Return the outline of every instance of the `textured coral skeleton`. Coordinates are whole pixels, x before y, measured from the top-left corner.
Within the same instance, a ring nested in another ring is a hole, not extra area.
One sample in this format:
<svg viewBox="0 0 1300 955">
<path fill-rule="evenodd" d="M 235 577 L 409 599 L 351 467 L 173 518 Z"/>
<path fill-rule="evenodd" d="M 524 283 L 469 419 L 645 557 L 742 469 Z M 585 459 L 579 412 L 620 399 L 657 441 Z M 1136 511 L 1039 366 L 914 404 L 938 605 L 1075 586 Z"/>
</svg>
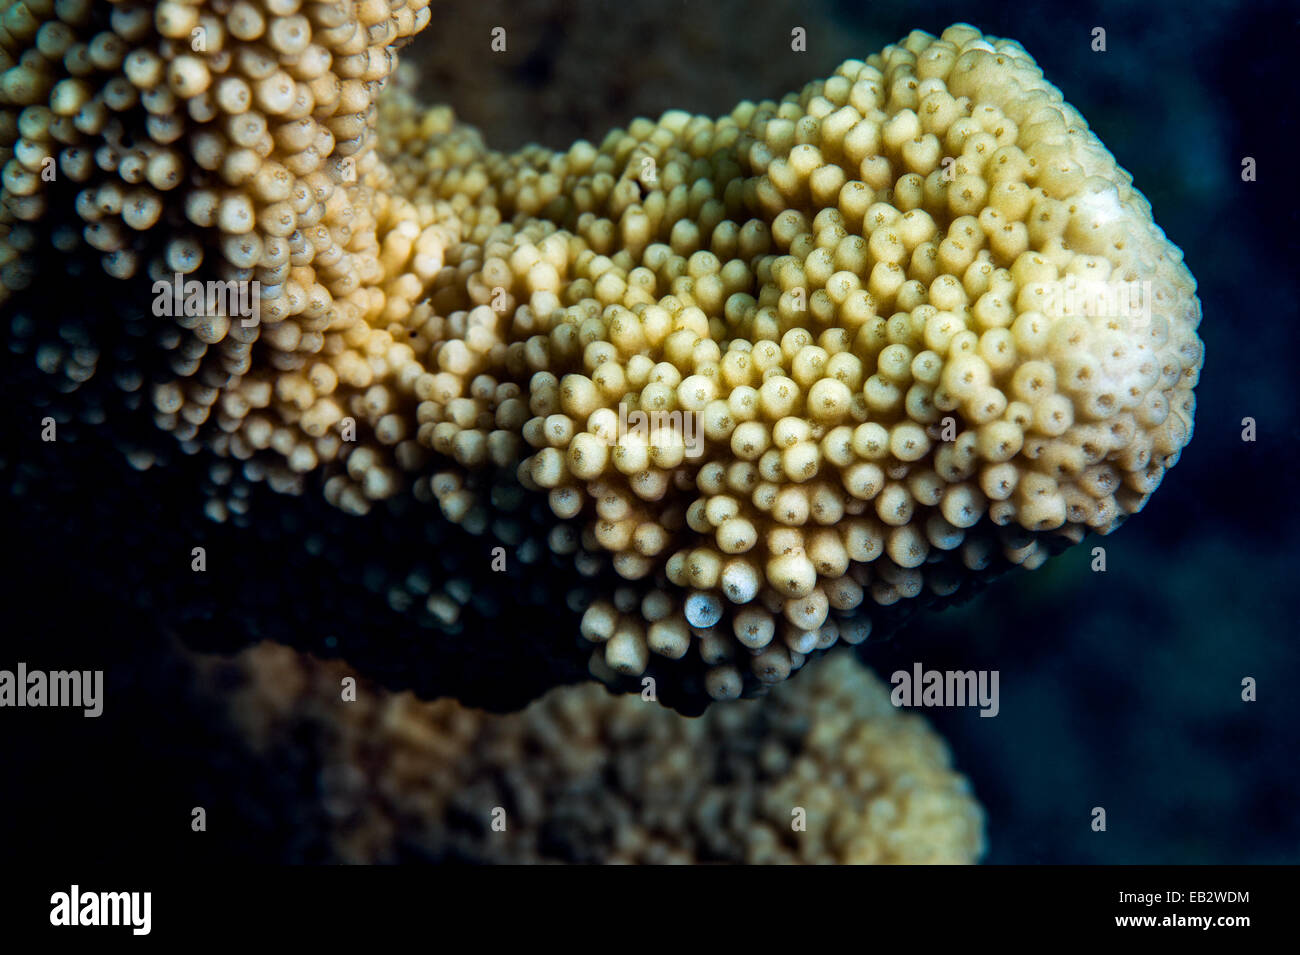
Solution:
<svg viewBox="0 0 1300 955">
<path fill-rule="evenodd" d="M 49 244 L 75 262 L 91 258 L 111 281 L 101 320 L 49 333 L 20 311 L 10 334 L 55 383 L 57 416 L 152 421 L 157 434 L 120 440 L 133 466 L 145 468 L 181 451 L 211 459 L 208 516 L 247 524 L 246 484 L 323 497 L 354 522 L 401 501 L 403 521 L 479 537 L 574 615 L 594 677 L 635 688 L 646 674 L 689 695 L 724 700 L 763 692 L 836 643 L 857 644 L 921 606 L 945 603 L 1013 565 L 1031 569 L 1091 531 L 1107 534 L 1143 506 L 1190 437 L 1201 354 L 1195 283 L 1128 176 L 1018 44 L 957 24 L 936 38 L 920 31 L 777 102 L 745 102 L 718 120 L 675 111 L 562 151 L 494 152 L 445 108 L 422 108 L 394 77 L 398 47 L 430 21 L 425 3 L 112 3 L 4 3 L 0 47 L 5 235 L 0 264 L 5 296 L 39 284 Z M 470 554 L 446 580 L 405 573 L 383 583 L 391 606 L 431 633 L 461 634 L 465 607 L 509 604 L 519 581 Z M 157 319 L 150 305 L 176 278 L 260 284 L 257 322 L 218 312 Z M 1147 290 L 1144 313 L 1058 314 L 1059 288 L 1071 282 L 1137 284 Z M 704 447 L 695 455 L 681 426 L 646 432 L 619 426 L 632 411 L 691 417 Z M 126 331 L 107 356 L 98 338 L 108 322 Z"/>
</svg>

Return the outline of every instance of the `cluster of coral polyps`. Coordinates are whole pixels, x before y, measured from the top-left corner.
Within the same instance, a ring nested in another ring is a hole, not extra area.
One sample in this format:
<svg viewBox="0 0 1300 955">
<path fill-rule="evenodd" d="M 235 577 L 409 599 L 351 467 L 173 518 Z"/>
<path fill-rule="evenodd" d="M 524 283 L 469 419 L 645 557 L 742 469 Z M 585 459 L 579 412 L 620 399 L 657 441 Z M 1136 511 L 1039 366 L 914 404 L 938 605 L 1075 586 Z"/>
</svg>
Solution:
<svg viewBox="0 0 1300 955">
<path fill-rule="evenodd" d="M 313 770 L 330 858 L 347 863 L 391 862 L 414 857 L 505 863 L 563 862 L 976 863 L 984 852 L 983 815 L 964 778 L 951 769 L 947 748 L 920 716 L 896 710 L 884 685 L 845 653 L 835 655 L 806 677 L 772 693 L 769 699 L 714 708 L 700 719 L 685 719 L 633 695 L 613 696 L 597 685 L 557 688 L 521 712 L 497 717 L 444 700 L 429 703 L 358 682 L 353 693 L 345 681 L 357 676 L 340 662 L 321 663 L 277 644 L 260 644 L 231 660 L 197 657 L 202 686 L 220 693 L 252 749 L 275 767 L 279 751 L 290 750 Z"/>
<path fill-rule="evenodd" d="M 163 357 L 147 388 L 157 425 L 193 450 L 242 463 L 243 476 L 292 492 L 311 486 L 349 513 L 400 493 L 437 505 L 445 519 L 510 547 L 543 546 L 576 588 L 613 568 L 618 584 L 582 599 L 593 674 L 608 679 L 675 672 L 667 661 L 701 660 L 709 696 L 727 700 L 782 681 L 816 651 L 865 639 L 880 608 L 946 599 L 968 583 L 1015 564 L 1032 568 L 1091 529 L 1105 534 L 1142 507 L 1189 439 L 1202 351 L 1195 283 L 1128 176 L 1018 44 L 957 24 L 937 38 L 920 31 L 777 102 L 743 103 L 720 120 L 672 112 L 568 149 L 493 153 L 445 109 L 421 110 L 401 88 L 379 95 L 396 66 L 394 47 L 429 20 L 423 2 L 303 3 L 293 0 L 144 4 L 4 3 L 0 88 L 7 234 L 1 276 L 10 290 L 38 281 L 44 239 L 67 252 L 93 248 L 133 309 L 147 306 L 147 284 L 189 276 L 261 284 L 257 322 L 211 313 L 160 319 L 139 346 Z M 86 349 L 41 367 L 81 380 L 95 373 Z M 455 610 L 435 594 L 427 612 L 449 626 Z"/>
</svg>

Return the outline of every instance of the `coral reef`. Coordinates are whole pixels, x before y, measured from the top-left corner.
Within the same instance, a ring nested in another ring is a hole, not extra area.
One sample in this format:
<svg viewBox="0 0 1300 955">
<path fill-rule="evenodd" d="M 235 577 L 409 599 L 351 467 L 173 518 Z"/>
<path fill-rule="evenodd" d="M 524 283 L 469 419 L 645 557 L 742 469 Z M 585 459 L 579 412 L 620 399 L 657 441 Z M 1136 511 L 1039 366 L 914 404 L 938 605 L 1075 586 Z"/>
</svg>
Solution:
<svg viewBox="0 0 1300 955">
<path fill-rule="evenodd" d="M 403 88 L 380 94 L 396 66 L 395 46 L 428 22 L 424 4 L 217 3 L 8 5 L 3 15 L 6 244 L 0 252 L 0 282 L 17 292 L 32 284 L 43 241 L 75 257 L 91 252 L 123 290 L 112 298 L 117 369 L 93 415 L 138 422 L 123 445 L 138 468 L 168 456 L 163 442 L 138 436 L 143 415 L 186 453 L 211 457 L 209 517 L 240 523 L 247 481 L 297 495 L 309 490 L 355 516 L 399 500 L 404 521 L 449 523 L 502 547 L 492 561 L 523 563 L 542 589 L 578 613 L 596 677 L 637 688 L 643 676 L 719 700 L 761 693 L 837 642 L 858 643 L 920 605 L 942 603 L 1010 566 L 1034 567 L 1090 530 L 1107 533 L 1142 506 L 1190 438 L 1201 352 L 1194 282 L 1126 174 L 1018 44 L 954 25 L 937 38 L 919 32 L 778 102 L 744 103 L 719 120 L 672 112 L 563 151 L 493 152 L 445 109 L 422 110 Z M 452 578 L 387 580 L 388 602 L 434 631 L 460 634 L 462 607 L 509 602 L 515 579 L 467 555 Z M 60 391 L 79 391 L 97 375 L 106 322 L 44 330 L 19 313 L 13 332 Z M 1141 289 L 1138 311 L 1068 303 L 1077 288 Z M 212 283 L 260 288 L 255 315 L 214 300 Z M 207 305 L 157 313 L 198 280 Z M 434 548 L 465 539 L 430 528 Z"/>
<path fill-rule="evenodd" d="M 631 695 L 615 696 L 596 685 L 558 688 L 517 714 L 491 716 L 447 700 L 423 703 L 408 693 L 389 694 L 360 681 L 353 700 L 344 680 L 357 674 L 339 662 L 322 663 L 277 644 L 261 644 L 232 659 L 196 657 L 202 686 L 226 699 L 231 719 L 271 767 L 279 750 L 292 748 L 316 763 L 332 856 L 347 863 L 391 862 L 406 858 L 504 863 L 572 862 L 591 863 L 970 863 L 983 854 L 983 817 L 964 779 L 950 769 L 947 748 L 919 716 L 895 710 L 883 685 L 845 653 L 836 654 L 806 678 L 777 690 L 767 699 L 714 708 L 698 719 L 686 719 Z"/>
</svg>

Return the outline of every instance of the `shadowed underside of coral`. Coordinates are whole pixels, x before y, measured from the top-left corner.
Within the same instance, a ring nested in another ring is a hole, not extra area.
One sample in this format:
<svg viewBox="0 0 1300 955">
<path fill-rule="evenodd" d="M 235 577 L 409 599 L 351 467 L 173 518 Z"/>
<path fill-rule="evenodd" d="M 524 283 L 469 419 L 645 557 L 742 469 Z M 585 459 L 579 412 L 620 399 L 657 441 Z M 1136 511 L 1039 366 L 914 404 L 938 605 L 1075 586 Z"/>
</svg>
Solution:
<svg viewBox="0 0 1300 955">
<path fill-rule="evenodd" d="M 1201 354 L 1195 284 L 1131 180 L 1019 45 L 958 24 L 937 37 L 918 32 L 777 102 L 743 103 L 718 120 L 672 112 L 563 151 L 493 152 L 443 108 L 423 109 L 392 78 L 398 46 L 429 21 L 423 3 L 351 6 L 272 3 L 5 5 L 0 39 L 5 239 L 0 258 L 11 344 L 6 386 L 38 422 L 47 413 L 84 446 L 116 445 L 140 471 L 164 465 L 202 496 L 204 514 L 170 514 L 171 544 L 140 559 L 140 591 L 164 616 L 227 646 L 264 635 L 343 657 L 384 681 L 497 706 L 518 705 L 547 685 L 590 674 L 624 689 L 652 676 L 662 701 L 689 710 L 779 684 L 822 650 L 887 632 L 918 607 L 951 602 L 1010 566 L 1035 567 L 1091 530 L 1107 534 L 1143 506 L 1190 437 Z M 74 452 L 54 448 L 9 471 L 12 489 L 73 481 Z M 202 575 L 190 570 L 191 545 L 213 552 Z M 73 269 L 89 284 L 59 291 L 57 272 Z"/>
</svg>

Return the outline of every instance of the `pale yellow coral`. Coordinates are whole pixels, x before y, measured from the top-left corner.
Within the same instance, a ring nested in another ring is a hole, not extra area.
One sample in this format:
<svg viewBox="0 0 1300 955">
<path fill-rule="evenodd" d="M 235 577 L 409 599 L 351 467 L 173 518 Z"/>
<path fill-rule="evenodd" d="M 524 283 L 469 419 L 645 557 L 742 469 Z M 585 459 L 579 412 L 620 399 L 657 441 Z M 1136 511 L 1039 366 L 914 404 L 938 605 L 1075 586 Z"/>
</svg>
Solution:
<svg viewBox="0 0 1300 955">
<path fill-rule="evenodd" d="M 615 570 L 676 606 L 644 634 L 636 609 L 610 620 L 594 669 L 640 674 L 651 652 L 678 657 L 688 628 L 713 667 L 712 694 L 727 697 L 750 675 L 774 682 L 838 639 L 841 620 L 863 617 L 862 595 L 884 606 L 928 592 L 942 596 L 996 554 L 1030 568 L 1089 529 L 1105 533 L 1142 506 L 1188 438 L 1201 351 L 1194 283 L 1125 174 L 1018 45 L 955 26 L 938 39 L 920 33 L 779 103 L 745 104 L 717 122 L 674 112 L 557 155 L 533 148 L 513 157 L 465 153 L 461 135 L 410 134 L 409 111 L 390 103 L 395 143 L 415 138 L 419 147 L 389 159 L 404 194 L 454 200 L 468 177 L 489 181 L 487 223 L 462 213 L 483 259 L 466 283 L 434 284 L 433 308 L 478 319 L 482 345 L 439 363 L 446 379 L 417 409 L 432 447 L 472 471 L 486 437 L 509 430 L 489 399 L 456 409 L 474 376 L 527 381 L 531 417 L 521 428 L 519 480 L 548 498 L 559 519 L 585 518 L 586 540 L 612 555 Z M 758 606 L 776 617 L 777 642 L 753 647 Z M 663 525 L 670 534 L 641 534 L 646 525 Z M 491 309 L 494 289 L 509 305 Z M 652 424 L 638 432 L 636 411 Z"/>
<path fill-rule="evenodd" d="M 971 863 L 984 852 L 983 815 L 965 779 L 952 770 L 946 747 L 919 716 L 894 709 L 885 686 L 845 654 L 838 654 L 806 678 L 775 691 L 769 699 L 715 708 L 699 719 L 686 719 L 634 696 L 614 697 L 598 686 L 558 688 L 517 715 L 493 716 L 446 701 L 427 703 L 360 683 L 352 700 L 343 700 L 344 664 L 321 664 L 284 647 L 263 643 L 232 661 L 245 680 L 225 698 L 229 712 L 257 753 L 273 758 L 277 747 L 315 743 L 308 756 L 322 784 L 332 851 L 342 862 L 392 862 L 401 846 L 431 855 L 497 862 Z M 230 686 L 229 663 L 210 657 L 197 661 L 210 686 Z"/>
<path fill-rule="evenodd" d="M 445 231 L 384 187 L 385 172 L 373 153 L 374 99 L 396 65 L 394 46 L 429 22 L 426 0 L 363 3 L 352 7 L 292 0 L 99 4 L 73 0 L 49 5 L 5 1 L 0 90 L 4 106 L 0 161 L 4 166 L 7 239 L 0 253 L 0 297 L 32 282 L 32 230 L 62 217 L 70 199 L 82 242 L 98 253 L 105 271 L 118 280 L 140 275 L 162 284 L 191 279 L 259 283 L 259 314 L 183 314 L 174 320 L 198 346 L 170 358 L 174 379 L 151 383 L 157 423 L 186 442 L 199 436 L 220 455 L 245 458 L 270 447 L 282 480 L 340 457 L 338 437 L 327 433 L 350 410 L 332 397 L 334 375 L 355 387 L 400 371 L 413 361 L 407 344 L 381 341 L 369 324 L 413 305 L 421 290 L 408 254 L 418 245 L 426 272 L 439 265 Z M 393 482 L 378 466 L 350 492 L 391 493 Z M 78 237 L 65 226 L 60 251 L 75 251 Z M 372 416 L 376 438 L 401 443 Z"/>
<path fill-rule="evenodd" d="M 718 121 L 675 111 L 562 151 L 491 152 L 444 109 L 422 111 L 401 88 L 375 98 L 394 67 L 393 45 L 428 21 L 422 5 L 367 3 L 354 8 L 276 3 L 146 8 L 123 2 L 107 17 L 83 3 L 58 6 L 57 43 L 21 26 L 9 31 L 2 91 L 12 108 L 7 207 L 21 220 L 46 215 L 39 157 L 58 149 L 61 174 L 84 183 L 74 205 L 110 276 L 125 277 L 145 254 L 151 275 L 176 271 L 264 283 L 260 324 L 178 317 L 186 345 L 165 341 L 175 378 L 151 383 L 158 424 L 290 492 L 319 472 L 327 499 L 353 513 L 406 489 L 467 530 L 509 542 L 542 538 L 582 581 L 601 582 L 582 626 L 597 677 L 633 677 L 688 656 L 703 663 L 707 693 L 724 700 L 785 679 L 816 651 L 865 638 L 884 609 L 943 598 L 1011 564 L 1032 568 L 1091 529 L 1105 534 L 1142 507 L 1190 437 L 1201 351 L 1194 282 L 1131 180 L 1019 45 L 958 24 L 936 38 L 920 31 L 777 102 L 744 103 Z M 16 225 L 3 255 L 6 286 L 27 282 L 33 234 Z M 426 609 L 449 627 L 456 615 L 438 593 Z M 206 30 L 207 50 L 183 42 L 191 27 Z"/>
</svg>

